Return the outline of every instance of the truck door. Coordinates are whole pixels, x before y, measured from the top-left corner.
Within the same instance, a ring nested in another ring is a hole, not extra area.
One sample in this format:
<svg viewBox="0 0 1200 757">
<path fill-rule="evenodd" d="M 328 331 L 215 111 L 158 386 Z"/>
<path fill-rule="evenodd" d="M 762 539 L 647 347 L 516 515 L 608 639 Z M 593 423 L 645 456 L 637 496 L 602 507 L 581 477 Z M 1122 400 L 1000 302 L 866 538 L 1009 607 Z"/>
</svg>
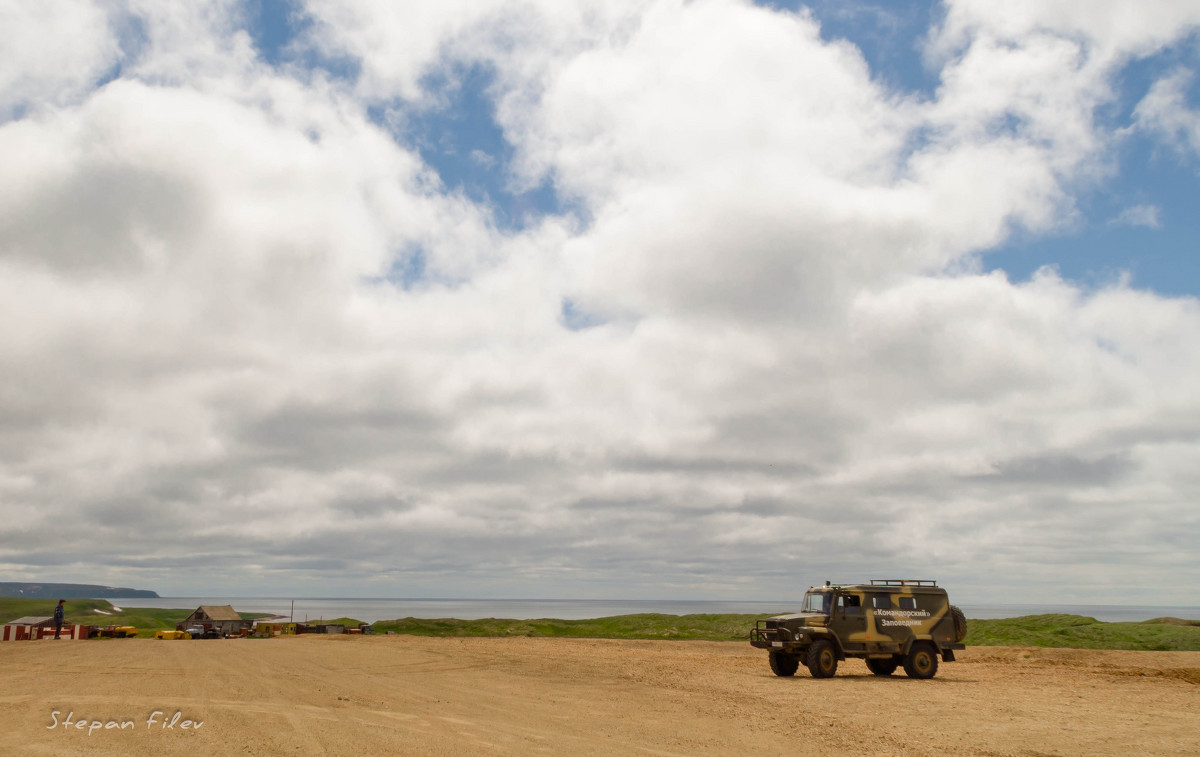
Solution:
<svg viewBox="0 0 1200 757">
<path fill-rule="evenodd" d="M 865 648 L 866 638 L 866 622 L 861 595 L 839 592 L 836 598 L 830 622 L 832 629 L 842 642 L 845 649 L 850 650 L 861 650 Z"/>
</svg>

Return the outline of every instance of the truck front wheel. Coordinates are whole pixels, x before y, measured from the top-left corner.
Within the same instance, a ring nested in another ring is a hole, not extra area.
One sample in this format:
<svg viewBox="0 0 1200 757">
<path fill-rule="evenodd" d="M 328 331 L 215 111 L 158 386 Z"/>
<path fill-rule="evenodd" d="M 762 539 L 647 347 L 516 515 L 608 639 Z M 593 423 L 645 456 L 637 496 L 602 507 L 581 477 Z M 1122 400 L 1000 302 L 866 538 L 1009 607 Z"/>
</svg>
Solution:
<svg viewBox="0 0 1200 757">
<path fill-rule="evenodd" d="M 770 652 L 769 657 L 770 666 L 775 675 L 783 677 L 793 676 L 797 672 L 799 665 L 799 661 L 795 656 L 781 652 Z"/>
<path fill-rule="evenodd" d="M 806 657 L 806 664 L 813 678 L 827 678 L 835 675 L 838 664 L 837 655 L 831 643 L 824 640 L 818 640 L 809 647 Z"/>
</svg>

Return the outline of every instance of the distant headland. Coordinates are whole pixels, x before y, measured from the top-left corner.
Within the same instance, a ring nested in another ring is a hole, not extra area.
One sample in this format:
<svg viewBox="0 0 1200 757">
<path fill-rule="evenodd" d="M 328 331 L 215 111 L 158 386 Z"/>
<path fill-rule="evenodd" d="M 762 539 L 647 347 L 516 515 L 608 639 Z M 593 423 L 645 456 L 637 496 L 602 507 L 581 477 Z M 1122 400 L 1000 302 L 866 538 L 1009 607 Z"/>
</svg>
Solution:
<svg viewBox="0 0 1200 757">
<path fill-rule="evenodd" d="M 98 585 L 67 583 L 38 583 L 0 582 L 0 597 L 17 598 L 65 599 L 88 598 L 98 599 L 105 598 L 158 598 L 159 596 L 155 591 Z"/>
</svg>

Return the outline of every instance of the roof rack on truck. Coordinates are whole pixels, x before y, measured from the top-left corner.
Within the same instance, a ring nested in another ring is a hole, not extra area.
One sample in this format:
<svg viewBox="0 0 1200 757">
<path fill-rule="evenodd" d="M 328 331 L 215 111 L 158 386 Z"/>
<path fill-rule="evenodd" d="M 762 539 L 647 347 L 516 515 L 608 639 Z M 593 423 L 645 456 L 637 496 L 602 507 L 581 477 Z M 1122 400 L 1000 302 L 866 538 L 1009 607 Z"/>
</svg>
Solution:
<svg viewBox="0 0 1200 757">
<path fill-rule="evenodd" d="M 871 579 L 871 585 L 880 586 L 922 586 L 937 587 L 936 580 L 904 579 Z"/>
</svg>

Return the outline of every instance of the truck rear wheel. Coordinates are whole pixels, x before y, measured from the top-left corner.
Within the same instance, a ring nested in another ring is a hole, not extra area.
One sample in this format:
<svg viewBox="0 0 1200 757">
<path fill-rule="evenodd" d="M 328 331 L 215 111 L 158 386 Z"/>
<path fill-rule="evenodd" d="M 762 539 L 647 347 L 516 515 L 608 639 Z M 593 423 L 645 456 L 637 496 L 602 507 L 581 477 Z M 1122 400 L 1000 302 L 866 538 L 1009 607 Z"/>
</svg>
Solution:
<svg viewBox="0 0 1200 757">
<path fill-rule="evenodd" d="M 824 640 L 818 640 L 809 647 L 806 657 L 806 664 L 813 678 L 827 678 L 835 675 L 838 664 L 837 655 L 831 643 Z"/>
<path fill-rule="evenodd" d="M 910 652 L 904 661 L 904 668 L 907 675 L 912 678 L 919 679 L 930 679 L 936 674 L 938 666 L 938 659 L 934 648 L 927 642 L 917 642 L 912 645 Z"/>
<path fill-rule="evenodd" d="M 892 675 L 898 666 L 899 661 L 894 657 L 886 659 L 867 659 L 866 664 L 869 670 L 876 676 L 888 676 Z"/>
<path fill-rule="evenodd" d="M 799 665 L 799 661 L 795 656 L 782 652 L 775 652 L 773 651 L 769 653 L 769 660 L 770 666 L 775 675 L 783 677 L 793 676 L 797 672 Z"/>
</svg>

